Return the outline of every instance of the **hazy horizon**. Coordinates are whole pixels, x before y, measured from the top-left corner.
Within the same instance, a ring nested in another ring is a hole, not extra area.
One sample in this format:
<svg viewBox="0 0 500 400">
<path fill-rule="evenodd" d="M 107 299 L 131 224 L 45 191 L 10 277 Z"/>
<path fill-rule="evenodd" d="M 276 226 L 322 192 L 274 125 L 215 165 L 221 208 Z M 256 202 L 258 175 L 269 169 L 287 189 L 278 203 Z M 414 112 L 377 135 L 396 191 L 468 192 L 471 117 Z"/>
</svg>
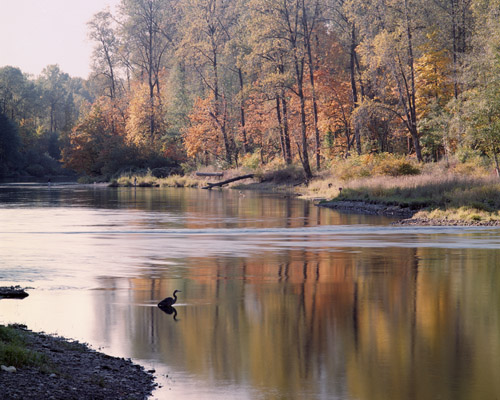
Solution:
<svg viewBox="0 0 500 400">
<path fill-rule="evenodd" d="M 14 2 L 6 2 L 2 8 L 3 21 L 0 25 L 0 67 L 9 66 L 18 67 L 22 72 L 38 76 L 47 65 L 58 64 L 62 71 L 73 77 L 87 78 L 90 71 L 90 61 L 93 45 L 87 35 L 87 23 L 94 14 L 109 6 L 114 7 L 121 0 L 73 0 L 69 2 L 65 0 L 18 0 Z"/>
</svg>

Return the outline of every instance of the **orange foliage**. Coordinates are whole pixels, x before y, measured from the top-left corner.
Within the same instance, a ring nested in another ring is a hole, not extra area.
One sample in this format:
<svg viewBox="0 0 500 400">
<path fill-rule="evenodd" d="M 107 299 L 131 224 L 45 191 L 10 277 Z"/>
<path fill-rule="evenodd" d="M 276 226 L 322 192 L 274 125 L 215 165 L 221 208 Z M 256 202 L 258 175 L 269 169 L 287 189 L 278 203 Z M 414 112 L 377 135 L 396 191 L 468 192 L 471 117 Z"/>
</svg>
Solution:
<svg viewBox="0 0 500 400">
<path fill-rule="evenodd" d="M 123 143 L 124 124 L 122 119 L 117 118 L 117 106 L 108 98 L 103 97 L 97 100 L 81 118 L 69 136 L 69 146 L 63 149 L 62 155 L 64 164 L 78 172 L 91 175 L 100 173 L 100 165 L 105 157 L 107 152 Z"/>
<path fill-rule="evenodd" d="M 210 155 L 216 158 L 223 157 L 224 151 L 223 142 L 217 122 L 214 116 L 216 113 L 214 100 L 213 96 L 209 96 L 204 99 L 198 97 L 195 102 L 189 118 L 190 123 L 183 133 L 184 146 L 188 157 L 195 157 L 203 155 L 205 156 Z"/>
<path fill-rule="evenodd" d="M 164 117 L 165 113 L 162 106 L 163 102 L 161 97 L 155 92 L 151 99 L 148 85 L 144 83 L 136 82 L 132 87 L 130 95 L 130 101 L 128 109 L 128 117 L 126 127 L 126 135 L 127 141 L 140 149 L 151 147 L 159 140 L 166 130 L 166 122 Z"/>
<path fill-rule="evenodd" d="M 251 148 L 260 150 L 261 156 L 261 161 L 265 163 L 265 156 L 273 155 L 279 152 L 280 145 L 279 128 L 276 115 L 276 105 L 275 100 L 268 100 L 265 95 L 259 91 L 255 91 L 249 97 L 246 103 L 247 119 L 246 123 L 247 139 L 250 144 Z"/>
</svg>

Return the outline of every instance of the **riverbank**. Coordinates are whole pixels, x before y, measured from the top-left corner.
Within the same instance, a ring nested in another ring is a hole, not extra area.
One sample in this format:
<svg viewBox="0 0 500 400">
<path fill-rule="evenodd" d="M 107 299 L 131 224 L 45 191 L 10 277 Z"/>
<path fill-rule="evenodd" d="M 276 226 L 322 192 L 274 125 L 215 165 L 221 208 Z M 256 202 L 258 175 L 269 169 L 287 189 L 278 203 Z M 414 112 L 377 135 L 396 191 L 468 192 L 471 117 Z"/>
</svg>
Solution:
<svg viewBox="0 0 500 400">
<path fill-rule="evenodd" d="M 126 359 L 113 357 L 98 352 L 81 343 L 41 333 L 35 333 L 20 325 L 0 326 L 0 376 L 1 398 L 6 400 L 15 399 L 54 399 L 58 400 L 77 399 L 145 399 L 150 396 L 155 386 L 152 373 Z"/>
<path fill-rule="evenodd" d="M 250 190 L 284 194 L 314 201 L 320 206 L 328 207 L 344 212 L 391 216 L 411 221 L 411 225 L 477 225 L 496 226 L 500 220 L 500 182 L 496 176 L 484 172 L 471 174 L 465 173 L 457 166 L 453 169 L 442 164 L 427 165 L 421 170 L 414 168 L 411 175 L 381 175 L 374 172 L 372 176 L 349 176 L 345 179 L 325 170 L 309 181 L 305 181 L 302 170 L 292 166 L 278 170 L 255 173 L 254 178 L 232 183 L 228 187 L 240 190 Z M 161 179 L 155 178 L 151 174 L 143 176 L 124 176 L 111 184 L 115 186 L 145 186 L 206 187 L 209 182 L 214 183 L 223 178 L 210 178 L 195 176 L 173 176 Z M 246 169 L 224 171 L 224 180 L 231 179 L 239 175 L 246 174 Z"/>
</svg>

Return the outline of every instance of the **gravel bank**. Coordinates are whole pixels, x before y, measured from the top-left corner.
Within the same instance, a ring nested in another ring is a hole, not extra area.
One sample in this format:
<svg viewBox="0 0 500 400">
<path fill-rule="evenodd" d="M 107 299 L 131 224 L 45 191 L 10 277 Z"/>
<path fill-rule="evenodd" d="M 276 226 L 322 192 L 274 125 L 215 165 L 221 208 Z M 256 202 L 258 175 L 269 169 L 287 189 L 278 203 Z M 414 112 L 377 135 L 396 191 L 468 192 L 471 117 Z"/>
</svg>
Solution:
<svg viewBox="0 0 500 400">
<path fill-rule="evenodd" d="M 16 327 L 25 338 L 27 349 L 42 354 L 46 361 L 42 367 L 20 367 L 14 372 L 8 372 L 0 368 L 0 398 L 4 400 L 17 399 L 54 399 L 58 400 L 81 399 L 105 400 L 114 399 L 147 399 L 155 386 L 152 374 L 129 360 L 113 357 L 97 352 L 78 342 L 43 334 L 34 333 L 22 327 Z"/>
<path fill-rule="evenodd" d="M 484 227 L 493 226 L 500 226 L 500 221 L 467 221 L 459 220 L 437 219 L 415 218 L 410 218 L 408 219 L 404 219 L 393 223 L 393 225 L 412 226 L 476 226 L 486 226 Z"/>
<path fill-rule="evenodd" d="M 360 201 L 325 201 L 317 204 L 318 206 L 330 208 L 345 212 L 362 214 L 404 218 L 409 218 L 415 214 L 417 210 L 412 210 L 409 208 L 402 208 L 398 206 L 394 206 L 379 204 L 373 204 Z"/>
</svg>

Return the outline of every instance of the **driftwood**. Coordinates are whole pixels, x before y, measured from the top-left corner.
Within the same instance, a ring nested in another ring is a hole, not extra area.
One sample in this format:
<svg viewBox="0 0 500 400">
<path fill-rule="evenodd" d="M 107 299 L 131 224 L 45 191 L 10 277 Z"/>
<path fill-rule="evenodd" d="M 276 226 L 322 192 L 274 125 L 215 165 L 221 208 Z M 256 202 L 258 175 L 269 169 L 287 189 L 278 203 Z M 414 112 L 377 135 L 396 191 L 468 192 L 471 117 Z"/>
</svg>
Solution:
<svg viewBox="0 0 500 400">
<path fill-rule="evenodd" d="M 13 286 L 9 287 L 0 287 L 0 299 L 5 298 L 13 298 L 22 299 L 28 296 L 28 294 L 24 289 L 19 286 Z"/>
<path fill-rule="evenodd" d="M 222 187 L 222 186 L 232 182 L 244 179 L 253 178 L 254 176 L 254 174 L 246 174 L 248 175 L 244 175 L 225 180 L 226 181 L 223 181 L 215 183 L 207 183 L 207 186 L 203 187 L 203 189 L 211 189 L 214 187 Z"/>
<path fill-rule="evenodd" d="M 209 177 L 223 177 L 224 173 L 222 172 L 212 172 L 214 173 L 206 172 L 196 172 L 196 176 Z"/>
</svg>

